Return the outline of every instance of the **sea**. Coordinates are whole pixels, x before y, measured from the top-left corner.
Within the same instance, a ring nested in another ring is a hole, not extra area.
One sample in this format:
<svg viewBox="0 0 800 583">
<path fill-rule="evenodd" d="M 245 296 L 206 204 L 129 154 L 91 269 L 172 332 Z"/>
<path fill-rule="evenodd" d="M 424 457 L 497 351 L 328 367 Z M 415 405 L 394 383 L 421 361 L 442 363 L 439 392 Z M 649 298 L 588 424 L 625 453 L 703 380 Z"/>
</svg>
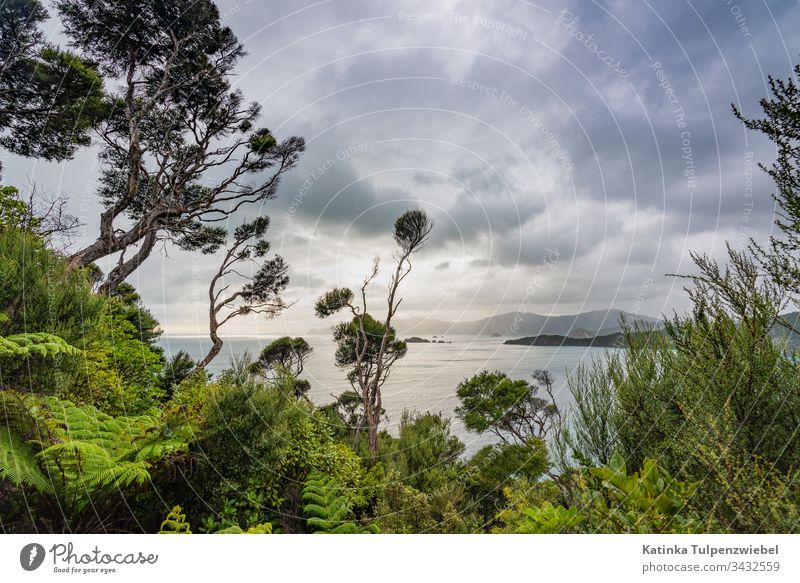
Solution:
<svg viewBox="0 0 800 583">
<path fill-rule="evenodd" d="M 454 411 L 459 404 L 456 390 L 459 383 L 483 370 L 500 371 L 515 379 L 529 379 L 536 369 L 546 369 L 553 375 L 556 404 L 564 411 L 568 411 L 572 401 L 567 385 L 567 379 L 581 363 L 589 364 L 594 359 L 602 359 L 611 348 L 579 347 L 542 347 L 506 345 L 503 337 L 471 336 L 448 336 L 429 343 L 409 343 L 406 356 L 396 362 L 384 387 L 382 397 L 387 419 L 383 427 L 396 435 L 403 410 L 440 413 L 451 420 L 451 429 L 466 445 L 465 455 L 472 455 L 480 448 L 495 441 L 494 437 L 469 433 L 456 417 Z M 306 339 L 313 349 L 305 364 L 301 377 L 307 379 L 311 386 L 309 397 L 319 405 L 331 403 L 341 393 L 350 388 L 345 371 L 335 365 L 335 344 L 330 336 L 306 335 Z M 226 338 L 222 351 L 206 369 L 216 375 L 229 366 L 232 357 L 248 351 L 254 357 L 276 337 L 231 336 Z M 205 355 L 210 346 L 208 337 L 165 335 L 158 340 L 168 357 L 183 349 L 196 360 Z"/>
</svg>

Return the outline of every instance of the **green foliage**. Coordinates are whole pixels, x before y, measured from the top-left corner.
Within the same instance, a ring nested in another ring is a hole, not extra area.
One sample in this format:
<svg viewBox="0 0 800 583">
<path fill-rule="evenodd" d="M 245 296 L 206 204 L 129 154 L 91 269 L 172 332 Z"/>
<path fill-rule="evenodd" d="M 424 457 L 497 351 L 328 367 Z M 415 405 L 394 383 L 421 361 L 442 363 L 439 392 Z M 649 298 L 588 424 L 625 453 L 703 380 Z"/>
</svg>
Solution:
<svg viewBox="0 0 800 583">
<path fill-rule="evenodd" d="M 47 12 L 39 0 L 14 0 L 0 4 L 0 90 L 0 145 L 19 155 L 41 157 L 52 160 L 62 160 L 72 156 L 77 146 L 89 144 L 89 132 L 93 122 L 103 114 L 103 81 L 93 65 L 71 53 L 62 51 L 48 44 L 39 26 L 47 17 Z"/>
<path fill-rule="evenodd" d="M 673 478 L 653 459 L 646 460 L 641 471 L 629 475 L 623 457 L 616 451 L 612 456 L 610 464 L 590 469 L 578 477 L 580 492 L 575 503 L 571 507 L 555 506 L 548 501 L 524 510 L 516 525 L 510 525 L 518 533 L 545 534 L 577 532 L 600 533 L 689 533 L 703 531 L 703 522 L 690 510 L 689 502 L 700 484 L 681 482 Z"/>
<path fill-rule="evenodd" d="M 640 472 L 628 475 L 625 461 L 619 453 L 615 452 L 608 465 L 590 469 L 591 475 L 600 480 L 601 489 L 590 490 L 591 505 L 588 510 L 593 529 L 609 532 L 655 533 L 664 532 L 693 532 L 701 529 L 701 522 L 694 516 L 686 515 L 689 500 L 698 488 L 699 482 L 689 483 L 675 480 L 653 459 L 646 459 Z"/>
<path fill-rule="evenodd" d="M 404 212 L 395 222 L 394 227 L 394 237 L 395 241 L 404 253 L 410 253 L 420 250 L 428 238 L 433 227 L 433 223 L 424 210 L 419 209 L 415 209 Z"/>
<path fill-rule="evenodd" d="M 110 413 L 144 413 L 154 411 L 161 396 L 157 374 L 161 361 L 161 352 L 153 343 L 160 332 L 154 319 L 139 304 L 135 292 L 128 286 L 126 296 L 105 299 L 94 294 L 86 270 L 70 270 L 63 258 L 47 248 L 38 236 L 12 229 L 0 232 L 0 309 L 6 316 L 0 323 L 0 336 L 5 338 L 0 349 L 4 355 L 15 354 L 15 358 L 3 358 L 3 387 L 24 388 L 70 400 L 80 404 L 93 404 Z"/>
<path fill-rule="evenodd" d="M 548 460 L 547 447 L 541 439 L 531 438 L 528 442 L 521 444 L 509 444 L 503 443 L 482 447 L 467 463 L 461 478 L 470 497 L 474 508 L 482 517 L 486 525 L 492 525 L 496 517 L 497 511 L 504 506 L 503 487 L 521 479 L 525 479 L 532 482 L 539 480 L 548 468 Z"/>
<path fill-rule="evenodd" d="M 192 534 L 190 525 L 186 520 L 186 515 L 182 513 L 182 506 L 176 505 L 168 514 L 166 518 L 162 523 L 158 534 Z M 272 525 L 268 523 L 256 525 L 245 530 L 237 525 L 230 526 L 214 531 L 213 534 L 272 534 Z"/>
<path fill-rule="evenodd" d="M 114 300 L 110 306 L 110 313 L 126 320 L 132 324 L 137 333 L 137 339 L 154 349 L 158 339 L 162 333 L 158 322 L 147 308 L 142 304 L 141 297 L 131 284 L 123 282 L 114 291 Z"/>
<path fill-rule="evenodd" d="M 648 459 L 657 459 L 659 467 L 687 483 L 704 482 L 691 499 L 692 509 L 704 515 L 709 529 L 749 533 L 765 522 L 780 530 L 791 528 L 778 516 L 792 513 L 788 506 L 778 513 L 760 504 L 766 492 L 785 491 L 790 501 L 797 496 L 787 485 L 800 461 L 797 428 L 800 418 L 800 381 L 795 363 L 787 356 L 785 347 L 772 338 L 783 299 L 781 286 L 765 278 L 750 256 L 729 249 L 729 263 L 723 267 L 703 256 L 693 256 L 699 271 L 689 292 L 694 305 L 692 315 L 666 321 L 666 334 L 637 334 L 635 330 L 624 329 L 628 347 L 623 355 L 610 355 L 603 364 L 581 372 L 570 386 L 576 403 L 571 427 L 564 437 L 571 457 L 586 467 L 602 462 L 611 447 L 617 449 L 632 466 L 646 466 Z"/>
<path fill-rule="evenodd" d="M 606 353 L 605 360 L 593 358 L 590 365 L 581 364 L 567 379 L 568 387 L 573 399 L 573 405 L 569 412 L 571 426 L 557 433 L 555 450 L 559 455 L 556 461 L 562 472 L 568 472 L 574 458 L 581 466 L 588 467 L 609 463 L 613 453 L 617 437 L 614 415 L 617 408 L 613 371 L 618 371 L 622 365 L 618 353 Z"/>
<path fill-rule="evenodd" d="M 186 379 L 195 367 L 196 363 L 186 351 L 181 350 L 166 361 L 158 376 L 159 385 L 165 396 L 169 397 L 173 394 L 175 386 L 178 385 Z"/>
<path fill-rule="evenodd" d="M 294 166 L 305 148 L 303 140 L 295 136 L 277 143 L 268 130 L 256 128 L 261 108 L 233 86 L 234 69 L 245 51 L 230 27 L 225 26 L 218 7 L 210 0 L 174 0 L 168 3 L 138 4 L 122 11 L 115 3 L 90 0 L 59 0 L 55 2 L 65 35 L 86 56 L 96 62 L 99 70 L 117 80 L 107 98 L 109 110 L 97 129 L 102 135 L 101 169 L 97 195 L 105 207 L 98 237 L 71 257 L 81 266 L 120 252 L 124 258 L 110 272 L 101 289 L 108 292 L 124 281 L 154 251 L 156 241 L 169 240 L 184 248 L 210 253 L 221 246 L 225 232 L 220 221 L 247 205 L 260 204 L 276 195 L 280 176 Z M 244 275 L 247 270 L 227 271 L 230 264 L 220 270 L 236 280 L 250 280 L 222 301 L 229 305 L 237 301 L 236 310 L 251 309 L 279 285 L 284 265 L 276 257 L 250 277 Z M 138 251 L 126 257 L 124 252 L 134 246 Z"/>
<path fill-rule="evenodd" d="M 6 336 L 34 330 L 58 335 L 74 346 L 84 349 L 83 342 L 87 332 L 92 333 L 105 307 L 105 301 L 92 292 L 92 286 L 86 273 L 82 270 L 70 270 L 63 258 L 47 248 L 35 234 L 12 229 L 0 231 L 0 280 L 3 284 L 0 288 L 0 310 L 8 316 L 7 320 L 0 323 L 0 335 Z"/>
<path fill-rule="evenodd" d="M 333 327 L 333 339 L 338 344 L 335 356 L 337 366 L 342 368 L 349 369 L 348 377 L 355 382 L 356 372 L 353 368 L 360 350 L 364 352 L 363 367 L 370 369 L 377 367 L 377 359 L 386 329 L 384 324 L 375 320 L 369 313 L 354 318 L 349 322 L 342 322 Z M 396 338 L 396 331 L 392 328 L 387 332 L 386 349 L 386 357 L 392 362 L 405 356 L 407 349 L 406 343 Z M 360 329 L 363 325 L 364 337 L 362 337 Z M 365 347 L 361 345 L 366 337 Z"/>
<path fill-rule="evenodd" d="M 336 288 L 325 293 L 322 297 L 318 299 L 315 305 L 315 312 L 318 318 L 325 318 L 350 305 L 353 300 L 354 296 L 353 292 L 347 288 Z"/>
<path fill-rule="evenodd" d="M 529 519 L 529 510 L 560 503 L 562 499 L 560 489 L 553 480 L 540 480 L 532 481 L 525 478 L 519 478 L 512 481 L 502 488 L 504 501 L 502 509 L 496 514 L 494 527 L 491 532 L 504 533 L 511 533 L 518 532 L 520 524 Z"/>
<path fill-rule="evenodd" d="M 5 418 L 0 428 L 1 476 L 17 486 L 32 488 L 40 493 L 54 498 L 53 503 L 60 509 L 55 516 L 42 515 L 42 519 L 65 521 L 65 527 L 88 520 L 104 520 L 101 512 L 105 504 L 116 504 L 121 500 L 115 497 L 135 492 L 151 482 L 157 472 L 187 451 L 191 430 L 179 419 L 144 416 L 111 417 L 91 406 L 79 407 L 70 402 L 55 398 L 5 390 L 0 392 Z"/>
<path fill-rule="evenodd" d="M 263 348 L 258 358 L 254 364 L 257 372 L 265 372 L 271 370 L 277 366 L 281 366 L 286 369 L 292 374 L 296 376 L 302 373 L 304 366 L 304 362 L 307 357 L 313 350 L 304 338 L 284 336 L 273 341 L 270 344 Z"/>
<path fill-rule="evenodd" d="M 80 350 L 70 345 L 63 339 L 53 334 L 43 333 L 26 333 L 13 335 L 6 337 L 0 337 L 0 359 L 8 358 L 27 359 L 32 357 L 51 358 L 62 354 L 73 356 L 81 354 Z"/>
<path fill-rule="evenodd" d="M 185 436 L 166 426 L 159 420 L 149 416 L 129 417 L 111 417 L 90 406 L 78 407 L 67 401 L 63 401 L 47 396 L 41 400 L 47 411 L 46 421 L 51 434 L 52 443 L 38 454 L 51 476 L 61 474 L 62 488 L 81 499 L 85 493 L 105 488 L 122 489 L 131 485 L 146 483 L 151 478 L 150 470 L 156 463 L 186 450 L 187 444 Z"/>
<path fill-rule="evenodd" d="M 404 411 L 401 418 L 398 438 L 389 445 L 383 448 L 387 463 L 398 470 L 405 483 L 425 492 L 431 492 L 445 485 L 458 472 L 458 461 L 465 448 L 464 444 L 450 432 L 450 420 L 444 418 L 439 414 L 428 413 L 413 415 L 408 411 Z"/>
<path fill-rule="evenodd" d="M 299 502 L 300 492 L 297 485 L 302 484 L 311 471 L 321 472 L 336 480 L 341 492 L 354 507 L 367 507 L 371 494 L 370 479 L 359 458 L 346 444 L 335 441 L 326 419 L 310 402 L 294 400 L 293 377 L 285 373 L 266 385 L 249 375 L 249 362 L 243 360 L 237 367 L 242 375 L 233 370 L 222 375 L 219 382 L 207 389 L 208 401 L 204 408 L 203 434 L 198 443 L 203 478 L 197 485 L 205 499 L 210 500 L 223 522 L 249 527 L 280 515 L 284 532 L 296 532 L 301 526 L 291 520 L 292 510 Z"/>
<path fill-rule="evenodd" d="M 21 199 L 17 188 L 10 186 L 0 186 L 0 232 L 14 228 L 23 230 L 26 226 L 35 227 L 41 223 L 41 219 L 32 216 L 32 212 L 28 204 Z"/>
<path fill-rule="evenodd" d="M 736 105 L 732 106 L 736 116 L 749 129 L 763 134 L 774 143 L 777 154 L 775 162 L 769 166 L 759 165 L 771 177 L 777 189 L 773 196 L 778 208 L 775 214 L 775 226 L 781 231 L 780 235 L 771 235 L 768 250 L 751 240 L 751 246 L 772 280 L 779 283 L 797 299 L 800 288 L 800 260 L 797 255 L 800 250 L 800 173 L 800 141 L 799 137 L 800 122 L 797 113 L 800 108 L 800 90 L 795 77 L 790 75 L 787 79 L 768 77 L 770 95 L 760 100 L 759 104 L 764 114 L 764 118 L 746 118 Z M 793 75 L 800 75 L 800 63 L 793 68 Z"/>
<path fill-rule="evenodd" d="M 34 448 L 9 428 L 0 426 L 0 479 L 8 480 L 17 486 L 27 486 L 42 492 L 49 492 L 51 488 L 50 482 L 40 468 L 37 460 Z"/>
<path fill-rule="evenodd" d="M 576 528 L 586 517 L 580 513 L 577 507 L 566 508 L 559 506 L 554 507 L 549 501 L 538 507 L 525 509 L 525 518 L 520 524 L 516 532 L 522 534 L 558 534 L 574 532 Z"/>
<path fill-rule="evenodd" d="M 293 391 L 294 398 L 305 398 L 310 388 L 310 384 L 307 380 L 296 378 L 303 372 L 305 360 L 314 349 L 301 337 L 292 337 L 286 336 L 277 339 L 262 349 L 258 358 L 251 366 L 251 371 L 255 374 L 259 374 L 268 377 L 284 377 L 288 375 L 292 377 Z"/>
<path fill-rule="evenodd" d="M 262 128 L 253 133 L 250 139 L 250 149 L 257 153 L 266 153 L 273 149 L 277 143 L 275 138 L 268 129 Z"/>
<path fill-rule="evenodd" d="M 263 524 L 258 524 L 245 530 L 237 525 L 215 531 L 214 534 L 273 534 L 273 528 L 271 523 L 261 523 Z"/>
<path fill-rule="evenodd" d="M 162 523 L 158 534 L 192 534 L 190 525 L 186 520 L 186 515 L 182 513 L 182 507 L 176 504 L 168 514 L 164 521 Z"/>
<path fill-rule="evenodd" d="M 552 381 L 547 371 L 537 371 L 534 384 L 521 380 L 512 380 L 505 374 L 498 371 L 490 372 L 485 370 L 459 384 L 456 392 L 462 404 L 456 408 L 457 416 L 462 419 L 467 429 L 479 433 L 490 431 L 503 440 L 524 443 L 531 437 L 544 438 L 552 427 L 559 413 L 552 396 Z M 549 399 L 538 396 L 543 387 L 548 394 Z"/>
<path fill-rule="evenodd" d="M 317 472 L 312 472 L 307 476 L 302 492 L 301 499 L 303 515 L 309 532 L 316 533 L 339 534 L 355 534 L 369 532 L 357 525 L 353 520 L 352 506 L 348 498 L 340 493 L 339 485 L 333 478 Z"/>
<path fill-rule="evenodd" d="M 398 534 L 465 533 L 479 531 L 482 523 L 467 509 L 469 505 L 465 499 L 463 489 L 456 480 L 434 491 L 424 492 L 403 482 L 397 471 L 391 471 L 381 483 L 379 497 L 373 513 L 374 523 L 381 532 Z"/>
</svg>

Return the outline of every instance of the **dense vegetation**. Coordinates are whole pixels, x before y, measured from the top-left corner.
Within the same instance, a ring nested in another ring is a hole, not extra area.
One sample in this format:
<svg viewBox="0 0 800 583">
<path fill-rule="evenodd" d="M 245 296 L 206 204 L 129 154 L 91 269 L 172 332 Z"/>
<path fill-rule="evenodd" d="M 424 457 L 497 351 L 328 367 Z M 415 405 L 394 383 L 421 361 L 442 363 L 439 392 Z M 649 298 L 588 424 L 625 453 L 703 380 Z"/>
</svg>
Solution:
<svg viewBox="0 0 800 583">
<path fill-rule="evenodd" d="M 352 388 L 324 407 L 308 400 L 309 381 L 299 378 L 312 347 L 302 338 L 281 337 L 254 358 L 241 354 L 217 377 L 204 369 L 223 341 L 216 331 L 230 317 L 259 313 L 269 318 L 287 307 L 279 296 L 289 280 L 284 262 L 269 253 L 266 218 L 237 227 L 209 291 L 210 331 L 216 350 L 198 364 L 183 352 L 167 359 L 157 344 L 160 327 L 125 278 L 151 254 L 156 237 L 210 253 L 225 246 L 229 235 L 211 219 L 227 208 L 269 199 L 303 148 L 299 137 L 279 143 L 267 130 L 253 128 L 259 107 L 246 105 L 227 79 L 243 49 L 209 1 L 147 6 L 123 43 L 110 42 L 107 31 L 124 29 L 131 15 L 115 12 L 113 3 L 60 0 L 56 4 L 77 55 L 46 46 L 36 28 L 46 15 L 37 0 L 21 0 L 3 5 L 3 27 L 19 26 L 20 46 L 2 44 L 4 112 L 0 119 L 0 143 L 19 154 L 66 159 L 95 132 L 104 143 L 101 233 L 89 247 L 68 255 L 53 244 L 53 235 L 71 224 L 40 213 L 11 186 L 0 191 L 0 531 L 10 532 L 313 533 L 517 533 L 793 532 L 800 522 L 800 375 L 795 357 L 775 335 L 776 326 L 792 327 L 781 316 L 800 291 L 800 202 L 799 90 L 792 81 L 772 81 L 772 99 L 761 102 L 766 119 L 742 121 L 776 141 L 780 157 L 768 170 L 777 183 L 783 237 L 745 251 L 730 251 L 726 266 L 697 254 L 689 291 L 694 311 L 665 322 L 663 331 L 626 328 L 621 336 L 624 349 L 578 370 L 568 381 L 575 405 L 565 412 L 555 406 L 551 374 L 541 370 L 528 380 L 482 370 L 453 389 L 462 403 L 455 412 L 470 432 L 492 436 L 492 442 L 470 457 L 441 414 L 405 412 L 396 436 L 384 431 L 381 387 L 406 349 L 391 324 L 400 302 L 398 290 L 433 226 L 423 211 L 408 211 L 395 222 L 396 262 L 390 278 L 387 313 L 378 319 L 367 311 L 365 290 L 379 274 L 377 261 L 357 294 L 345 287 L 329 291 L 315 305 L 319 317 L 345 310 L 348 319 L 334 326 L 336 363 Z M 70 61 L 80 93 L 51 94 L 56 119 L 36 118 L 27 98 Z M 132 246 L 140 250 L 105 275 L 92 262 Z M 231 162 L 230 178 L 209 186 L 201 177 L 221 156 Z M 236 263 L 259 262 L 253 277 L 236 279 Z M 264 172 L 270 177 L 244 187 L 239 178 Z M 112 226 L 118 216 L 130 219 L 127 232 Z M 213 143 L 222 135 L 232 144 L 219 151 Z M 41 68 L 41 75 L 28 80 L 32 66 Z M 188 133 L 174 129 L 189 120 Z"/>
</svg>

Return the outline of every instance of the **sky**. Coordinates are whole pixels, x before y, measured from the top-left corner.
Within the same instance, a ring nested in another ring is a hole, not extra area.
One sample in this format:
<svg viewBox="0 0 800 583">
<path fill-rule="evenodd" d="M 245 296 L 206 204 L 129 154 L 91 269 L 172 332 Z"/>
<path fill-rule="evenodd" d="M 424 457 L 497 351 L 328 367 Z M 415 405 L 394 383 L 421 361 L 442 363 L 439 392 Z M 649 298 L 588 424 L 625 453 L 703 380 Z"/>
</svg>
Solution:
<svg viewBox="0 0 800 583">
<path fill-rule="evenodd" d="M 740 248 L 751 237 L 763 242 L 773 227 L 772 184 L 756 164 L 773 162 L 775 151 L 764 137 L 747 131 L 731 112 L 732 102 L 750 117 L 759 115 L 758 100 L 767 95 L 767 75 L 789 77 L 800 52 L 800 6 L 797 2 L 691 1 L 660 2 L 398 1 L 365 0 L 217 2 L 224 19 L 247 49 L 233 84 L 264 107 L 261 122 L 278 137 L 304 136 L 308 148 L 297 167 L 282 180 L 278 198 L 231 218 L 231 228 L 258 214 L 270 215 L 272 248 L 291 264 L 291 282 L 284 297 L 294 305 L 274 321 L 249 315 L 227 325 L 229 334 L 275 335 L 328 326 L 313 317 L 313 301 L 328 288 L 359 286 L 376 255 L 383 267 L 369 297 L 371 313 L 383 312 L 393 249 L 392 223 L 405 209 L 424 208 L 436 222 L 429 244 L 414 257 L 413 271 L 402 285 L 400 317 L 472 320 L 507 312 L 561 314 L 611 308 L 657 316 L 688 308 L 684 282 L 668 274 L 693 272 L 691 249 L 724 259 L 726 240 Z M 169 334 L 204 334 L 207 330 L 207 285 L 221 258 L 161 248 L 130 279 Z M 61 164 L 3 156 L 4 183 L 68 195 L 70 211 L 84 222 L 75 246 L 95 239 L 100 206 L 94 192 L 99 171 L 97 149 L 89 148 Z M 62 39 L 55 16 L 46 29 L 55 41 Z"/>
</svg>

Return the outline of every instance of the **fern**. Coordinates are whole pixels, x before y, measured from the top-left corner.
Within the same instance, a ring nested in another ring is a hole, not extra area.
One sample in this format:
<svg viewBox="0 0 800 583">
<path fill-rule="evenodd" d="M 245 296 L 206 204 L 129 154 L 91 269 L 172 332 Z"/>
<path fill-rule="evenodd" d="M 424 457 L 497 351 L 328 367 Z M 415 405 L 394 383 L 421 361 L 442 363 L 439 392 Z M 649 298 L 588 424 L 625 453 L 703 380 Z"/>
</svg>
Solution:
<svg viewBox="0 0 800 583">
<path fill-rule="evenodd" d="M 168 514 L 166 518 L 162 523 L 158 534 L 192 534 L 190 525 L 186 520 L 186 515 L 182 513 L 182 506 L 176 505 Z M 244 530 L 238 525 L 234 525 L 214 532 L 213 534 L 272 534 L 272 525 L 269 523 L 263 523 Z"/>
<path fill-rule="evenodd" d="M 354 523 L 351 502 L 344 496 L 339 494 L 339 486 L 335 479 L 313 471 L 306 479 L 301 496 L 304 517 L 309 530 L 314 533 L 347 534 L 353 534 L 371 531 L 363 529 Z"/>
<path fill-rule="evenodd" d="M 190 526 L 188 522 L 186 522 L 186 515 L 181 513 L 183 509 L 177 504 L 168 514 L 166 518 L 162 523 L 158 534 L 192 534 Z"/>
<path fill-rule="evenodd" d="M 52 492 L 52 486 L 38 466 L 33 448 L 20 437 L 6 427 L 0 427 L 0 478 L 8 480 L 18 486 L 30 486 L 42 492 Z"/>
<path fill-rule="evenodd" d="M 71 402 L 48 396 L 26 395 L 12 391 L 0 391 L 0 404 L 5 410 L 7 427 L 0 441 L 0 478 L 9 480 L 17 484 L 24 483 L 58 495 L 68 494 L 78 510 L 84 507 L 101 491 L 118 490 L 144 485 L 151 480 L 151 468 L 188 448 L 189 431 L 181 427 L 170 428 L 157 418 L 148 416 L 128 417 L 112 417 L 91 406 L 77 406 Z M 45 475 L 52 477 L 55 482 L 50 488 Z"/>
<path fill-rule="evenodd" d="M 245 531 L 241 527 L 237 525 L 216 531 L 212 534 L 272 534 L 272 523 L 263 523 L 254 526 Z"/>
<path fill-rule="evenodd" d="M 81 350 L 71 345 L 59 336 L 42 332 L 18 334 L 0 338 L 0 358 L 25 358 L 34 356 L 45 357 L 54 357 L 61 354 L 73 356 L 81 354 Z"/>
</svg>

